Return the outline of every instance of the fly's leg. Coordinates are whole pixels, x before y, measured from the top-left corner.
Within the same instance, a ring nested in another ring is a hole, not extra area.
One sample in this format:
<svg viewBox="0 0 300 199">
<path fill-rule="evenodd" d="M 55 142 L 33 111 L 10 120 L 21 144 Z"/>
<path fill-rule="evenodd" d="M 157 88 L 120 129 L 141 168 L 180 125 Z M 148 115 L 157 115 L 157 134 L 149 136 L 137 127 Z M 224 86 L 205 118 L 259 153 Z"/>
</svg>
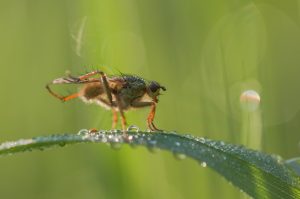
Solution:
<svg viewBox="0 0 300 199">
<path fill-rule="evenodd" d="M 80 96 L 79 93 L 76 93 L 69 95 L 63 98 L 62 101 L 66 102 L 64 101 L 70 101 L 68 100 L 74 99 Z"/>
<path fill-rule="evenodd" d="M 50 85 L 53 84 L 75 84 L 88 82 L 88 79 L 87 81 L 83 81 L 90 77 L 94 75 L 100 73 L 97 71 L 93 71 L 93 72 L 86 74 L 82 76 L 76 77 L 74 77 L 69 74 L 68 77 L 59 78 L 54 80 L 50 83 L 46 85 L 46 89 L 48 90 L 50 94 L 59 99 L 62 101 L 69 101 L 67 100 L 73 99 L 79 97 L 79 94 L 77 93 L 67 96 L 62 96 L 54 92 L 50 89 Z"/>
<path fill-rule="evenodd" d="M 112 118 L 112 129 L 115 129 L 116 125 L 118 121 L 118 115 L 116 110 L 112 108 L 113 117 Z"/>
<path fill-rule="evenodd" d="M 53 92 L 50 88 L 49 85 L 46 85 L 46 89 L 48 90 L 50 94 L 64 102 L 78 97 L 80 96 L 79 93 L 75 93 L 67 96 L 62 96 Z"/>
<path fill-rule="evenodd" d="M 147 119 L 148 124 L 148 128 L 149 126 L 150 130 L 155 131 L 162 131 L 160 130 L 154 125 L 153 121 L 155 116 L 156 109 L 156 105 L 154 102 L 151 106 L 150 112 Z"/>
<path fill-rule="evenodd" d="M 124 112 L 124 111 L 121 104 L 120 98 L 117 94 L 115 95 L 116 99 L 117 106 L 119 110 L 121 118 L 121 123 L 124 136 L 125 135 L 127 135 L 126 131 L 126 127 L 127 123 L 126 122 L 126 118 Z"/>
<path fill-rule="evenodd" d="M 101 71 L 99 72 L 101 76 L 101 80 L 103 84 L 103 87 L 106 93 L 109 100 L 111 107 L 113 104 L 112 99 L 112 95 L 111 90 L 108 83 L 106 75 L 102 72 Z"/>
<path fill-rule="evenodd" d="M 154 120 L 156 108 L 156 103 L 154 102 L 134 102 L 130 105 L 135 108 L 139 108 L 144 107 L 151 106 L 150 112 L 147 119 L 147 124 L 148 128 L 152 131 L 162 131 L 160 130 L 155 126 L 153 122 Z"/>
<path fill-rule="evenodd" d="M 78 79 L 82 81 L 83 80 L 85 80 L 92 76 L 99 74 L 101 76 L 101 80 L 103 84 L 103 87 L 106 93 L 111 106 L 112 106 L 113 102 L 112 104 L 112 95 L 111 90 L 108 83 L 107 78 L 104 72 L 96 70 L 97 71 L 93 71 L 84 75 L 78 77 Z"/>
<path fill-rule="evenodd" d="M 74 77 L 70 75 L 67 76 L 71 77 L 76 78 L 80 80 L 84 80 L 89 78 L 90 77 L 94 76 L 101 73 L 99 72 L 101 71 L 95 70 L 97 71 L 93 71 L 91 72 L 78 77 Z"/>
<path fill-rule="evenodd" d="M 126 126 L 127 124 L 125 115 L 123 110 L 121 109 L 123 108 L 119 109 L 121 117 L 121 122 L 123 133 L 124 134 L 126 134 Z"/>
<path fill-rule="evenodd" d="M 52 81 L 52 83 L 46 85 L 47 90 L 55 97 L 63 101 L 68 101 L 64 99 L 66 98 L 65 97 L 55 93 L 50 89 L 50 84 L 73 84 L 86 83 L 93 82 L 94 79 L 90 80 L 88 78 L 98 74 L 101 76 L 101 80 L 103 84 L 103 87 L 106 93 L 111 107 L 112 107 L 113 104 L 112 99 L 111 88 L 110 90 L 109 86 L 106 75 L 101 71 L 96 70 L 98 71 L 93 71 L 84 75 L 78 77 L 74 77 L 70 75 L 69 74 L 67 78 L 59 78 Z M 72 99 L 76 97 L 71 98 Z"/>
<path fill-rule="evenodd" d="M 104 72 L 97 70 L 95 71 L 93 71 L 84 75 L 77 77 L 71 77 L 73 76 L 69 75 L 70 78 L 74 78 L 73 79 L 78 81 L 78 82 L 86 80 L 88 80 L 88 78 L 94 76 L 98 74 L 101 76 L 101 80 L 103 85 L 103 87 L 106 93 L 108 98 L 111 105 L 112 107 L 112 97 L 111 90 L 108 83 L 107 78 Z"/>
</svg>

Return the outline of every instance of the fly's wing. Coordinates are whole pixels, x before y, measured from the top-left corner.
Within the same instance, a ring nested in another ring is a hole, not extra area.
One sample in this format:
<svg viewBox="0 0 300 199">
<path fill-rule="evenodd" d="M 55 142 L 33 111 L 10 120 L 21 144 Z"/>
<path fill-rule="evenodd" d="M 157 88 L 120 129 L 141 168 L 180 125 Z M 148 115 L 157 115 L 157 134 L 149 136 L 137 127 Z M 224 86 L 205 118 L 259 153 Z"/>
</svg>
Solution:
<svg viewBox="0 0 300 199">
<path fill-rule="evenodd" d="M 127 83 L 126 79 L 123 78 L 118 76 L 114 76 L 116 77 L 109 77 L 108 79 L 108 83 L 111 90 L 117 92 L 124 88 L 125 86 L 126 88 Z"/>
<path fill-rule="evenodd" d="M 70 76 L 68 77 L 66 77 L 58 78 L 52 81 L 51 84 L 79 84 L 88 83 L 100 81 L 99 79 L 94 79 L 96 78 L 90 79 L 84 79 L 82 80 L 76 77 Z"/>
<path fill-rule="evenodd" d="M 67 96 L 63 96 L 52 91 L 52 89 L 50 89 L 50 85 L 57 84 L 85 84 L 95 82 L 100 82 L 100 80 L 95 78 L 91 79 L 81 79 L 70 75 L 67 77 L 63 77 L 55 79 L 53 81 L 46 85 L 46 89 L 48 90 L 50 94 L 59 99 L 63 101 L 67 101 L 67 100 L 75 98 L 79 96 L 79 93 L 72 94 Z"/>
</svg>

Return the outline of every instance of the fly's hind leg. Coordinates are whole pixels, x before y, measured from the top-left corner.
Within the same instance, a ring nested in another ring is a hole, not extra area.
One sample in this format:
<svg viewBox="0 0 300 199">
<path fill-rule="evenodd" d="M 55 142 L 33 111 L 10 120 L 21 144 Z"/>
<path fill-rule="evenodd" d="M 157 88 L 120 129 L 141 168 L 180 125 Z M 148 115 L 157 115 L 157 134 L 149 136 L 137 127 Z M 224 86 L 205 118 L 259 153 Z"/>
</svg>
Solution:
<svg viewBox="0 0 300 199">
<path fill-rule="evenodd" d="M 108 82 L 107 78 L 104 72 L 97 70 L 78 77 L 72 77 L 70 74 L 69 77 L 74 79 L 75 81 L 80 82 L 88 81 L 88 80 L 92 81 L 94 79 L 87 79 L 89 78 L 96 75 L 100 75 L 104 90 L 107 96 L 109 102 L 109 106 L 111 107 L 113 113 L 112 128 L 115 128 L 116 125 L 118 120 L 117 116 L 117 112 L 115 111 L 113 107 L 115 106 L 115 102 L 113 102 L 112 97 L 112 93 L 110 88 Z M 121 112 L 121 115 L 123 118 L 122 114 Z"/>
<path fill-rule="evenodd" d="M 75 93 L 67 96 L 62 96 L 58 94 L 53 92 L 50 88 L 49 85 L 46 85 L 46 89 L 48 90 L 50 94 L 64 102 L 67 101 L 68 101 L 75 98 L 79 97 L 80 95 L 79 93 Z"/>
<path fill-rule="evenodd" d="M 104 72 L 97 70 L 78 77 L 74 77 L 70 75 L 68 75 L 70 78 L 74 80 L 74 83 L 78 83 L 87 81 L 88 83 L 88 80 L 92 81 L 95 79 L 87 79 L 89 78 L 96 75 L 100 75 L 102 84 L 103 84 L 103 87 L 106 93 L 111 106 L 112 106 L 112 95 L 111 90 L 108 83 L 106 75 Z"/>
<path fill-rule="evenodd" d="M 91 72 L 77 78 L 81 79 L 79 80 L 84 80 L 92 76 L 99 74 L 101 76 L 101 80 L 103 84 L 103 87 L 106 93 L 108 98 L 111 105 L 112 107 L 112 97 L 111 90 L 108 83 L 106 75 L 104 72 L 97 70 L 92 72 Z"/>
</svg>

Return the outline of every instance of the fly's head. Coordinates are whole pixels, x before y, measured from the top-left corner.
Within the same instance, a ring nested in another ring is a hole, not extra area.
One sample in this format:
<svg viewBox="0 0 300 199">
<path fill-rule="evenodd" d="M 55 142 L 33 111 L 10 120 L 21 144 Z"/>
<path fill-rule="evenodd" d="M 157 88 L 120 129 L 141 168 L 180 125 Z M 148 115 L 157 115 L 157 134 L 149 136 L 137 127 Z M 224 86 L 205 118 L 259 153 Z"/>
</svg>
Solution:
<svg viewBox="0 0 300 199">
<path fill-rule="evenodd" d="M 159 83 L 155 81 L 151 81 L 147 86 L 147 94 L 156 102 L 158 102 L 157 96 L 161 95 L 160 94 L 160 90 L 163 89 L 161 90 L 166 91 L 166 88 L 165 87 L 160 85 Z"/>
</svg>

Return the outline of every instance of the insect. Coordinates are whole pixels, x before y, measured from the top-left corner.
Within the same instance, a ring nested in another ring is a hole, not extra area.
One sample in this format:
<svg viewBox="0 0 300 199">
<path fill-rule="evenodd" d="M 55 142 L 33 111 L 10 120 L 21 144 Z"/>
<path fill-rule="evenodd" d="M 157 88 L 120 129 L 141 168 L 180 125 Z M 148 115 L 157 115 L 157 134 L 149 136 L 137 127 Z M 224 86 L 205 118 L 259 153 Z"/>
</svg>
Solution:
<svg viewBox="0 0 300 199">
<path fill-rule="evenodd" d="M 166 88 L 155 81 L 147 81 L 140 77 L 132 75 L 128 75 L 122 74 L 118 76 L 107 76 L 104 72 L 96 70 L 81 76 L 75 77 L 71 75 L 67 75 L 67 77 L 62 77 L 54 80 L 50 83 L 46 85 L 47 90 L 55 97 L 64 102 L 78 97 L 87 103 L 95 103 L 103 107 L 111 110 L 113 114 L 112 123 L 112 128 L 115 128 L 118 121 L 118 113 L 120 113 L 121 121 L 123 132 L 126 132 L 126 120 L 124 112 L 132 109 L 136 109 L 146 107 L 150 107 L 150 112 L 147 119 L 147 126 L 152 131 L 160 131 L 154 124 L 153 121 L 155 116 L 156 108 L 158 101 L 158 97 L 160 94 L 160 90 L 166 91 Z M 78 92 L 67 96 L 62 96 L 52 91 L 49 86 L 53 84 L 79 84 L 81 86 Z"/>
</svg>

